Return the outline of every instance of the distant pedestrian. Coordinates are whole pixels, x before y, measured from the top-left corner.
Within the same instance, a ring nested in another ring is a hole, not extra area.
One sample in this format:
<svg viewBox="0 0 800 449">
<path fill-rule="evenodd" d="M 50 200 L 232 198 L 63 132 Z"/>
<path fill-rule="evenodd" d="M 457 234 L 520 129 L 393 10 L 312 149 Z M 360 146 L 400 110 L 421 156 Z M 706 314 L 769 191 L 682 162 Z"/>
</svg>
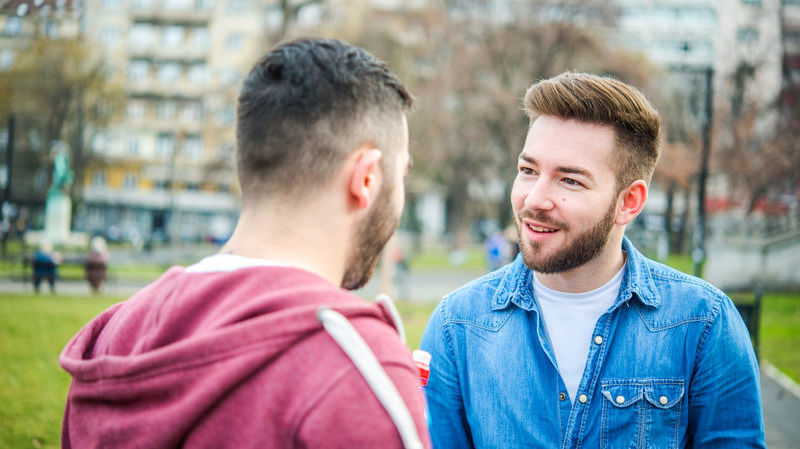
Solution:
<svg viewBox="0 0 800 449">
<path fill-rule="evenodd" d="M 503 232 L 497 231 L 488 237 L 485 243 L 485 252 L 488 270 L 492 271 L 496 270 L 510 262 L 512 253 L 512 248 L 506 236 Z"/>
<path fill-rule="evenodd" d="M 107 270 L 108 262 L 110 257 L 105 239 L 100 236 L 94 236 L 90 243 L 90 248 L 84 264 L 86 278 L 94 294 L 101 292 L 105 283 L 107 276 Z"/>
<path fill-rule="evenodd" d="M 46 281 L 49 286 L 51 295 L 56 293 L 55 286 L 58 273 L 57 268 L 61 261 L 61 257 L 59 253 L 53 251 L 53 246 L 48 240 L 42 241 L 34 254 L 32 262 L 33 268 L 33 281 L 34 291 L 39 294 L 42 281 Z"/>
</svg>

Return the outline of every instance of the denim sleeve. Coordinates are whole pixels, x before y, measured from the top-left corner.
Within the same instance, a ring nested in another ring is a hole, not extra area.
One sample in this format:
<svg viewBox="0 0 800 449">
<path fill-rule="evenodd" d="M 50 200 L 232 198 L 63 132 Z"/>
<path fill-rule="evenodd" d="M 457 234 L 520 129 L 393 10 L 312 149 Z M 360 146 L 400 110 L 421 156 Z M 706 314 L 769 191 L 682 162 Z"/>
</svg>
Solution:
<svg viewBox="0 0 800 449">
<path fill-rule="evenodd" d="M 713 321 L 708 324 L 698 349 L 696 365 L 689 392 L 689 435 L 693 448 L 766 448 L 765 443 L 758 367 L 747 329 L 730 299 L 724 297 L 720 300 L 718 313 Z"/>
<path fill-rule="evenodd" d="M 434 449 L 461 448 L 473 448 L 463 402 L 457 369 L 457 365 L 449 325 L 445 320 L 444 309 L 445 298 L 435 309 L 428 323 L 422 338 L 421 349 L 428 351 L 432 356 L 430 364 L 430 373 L 426 391 L 430 423 L 430 433 Z"/>
</svg>

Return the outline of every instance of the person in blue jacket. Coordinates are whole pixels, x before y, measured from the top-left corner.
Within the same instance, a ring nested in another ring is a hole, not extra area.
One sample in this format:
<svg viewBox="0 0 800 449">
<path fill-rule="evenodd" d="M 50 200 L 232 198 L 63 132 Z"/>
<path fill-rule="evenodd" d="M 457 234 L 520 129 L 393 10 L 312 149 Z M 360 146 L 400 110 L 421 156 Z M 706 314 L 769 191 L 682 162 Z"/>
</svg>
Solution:
<svg viewBox="0 0 800 449">
<path fill-rule="evenodd" d="M 648 196 L 648 186 L 659 155 L 660 117 L 651 104 L 633 87 L 608 77 L 568 72 L 532 85 L 523 102 L 532 122 L 520 154 L 511 199 L 521 254 L 511 263 L 454 291 L 439 302 L 424 333 L 421 348 L 432 354 L 427 392 L 434 448 L 764 448 L 765 442 L 757 361 L 745 325 L 730 299 L 713 285 L 645 258 L 624 235 L 626 226 L 642 211 Z"/>
</svg>

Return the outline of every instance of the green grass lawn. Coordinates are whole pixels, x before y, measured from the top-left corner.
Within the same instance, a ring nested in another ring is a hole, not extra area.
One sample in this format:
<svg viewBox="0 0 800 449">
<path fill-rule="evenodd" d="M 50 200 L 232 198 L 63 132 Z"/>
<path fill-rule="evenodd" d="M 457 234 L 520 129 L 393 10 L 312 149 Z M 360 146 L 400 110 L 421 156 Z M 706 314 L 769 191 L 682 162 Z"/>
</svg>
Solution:
<svg viewBox="0 0 800 449">
<path fill-rule="evenodd" d="M 0 294 L 0 448 L 59 448 L 62 413 L 70 378 L 59 366 L 57 360 L 59 353 L 70 337 L 92 317 L 112 304 L 122 299 L 115 297 L 80 297 L 16 295 Z M 794 293 L 769 293 L 764 296 L 761 326 L 761 355 L 796 380 L 800 381 L 800 352 L 796 349 L 800 344 L 800 292 Z M 419 303 L 399 302 L 398 307 L 404 319 L 409 347 L 416 349 L 435 303 Z"/>
<path fill-rule="evenodd" d="M 0 448 L 60 448 L 60 431 L 62 414 L 70 378 L 58 365 L 58 355 L 69 338 L 93 316 L 121 298 L 107 298 L 87 297 L 81 298 L 0 294 L 0 424 Z"/>
</svg>

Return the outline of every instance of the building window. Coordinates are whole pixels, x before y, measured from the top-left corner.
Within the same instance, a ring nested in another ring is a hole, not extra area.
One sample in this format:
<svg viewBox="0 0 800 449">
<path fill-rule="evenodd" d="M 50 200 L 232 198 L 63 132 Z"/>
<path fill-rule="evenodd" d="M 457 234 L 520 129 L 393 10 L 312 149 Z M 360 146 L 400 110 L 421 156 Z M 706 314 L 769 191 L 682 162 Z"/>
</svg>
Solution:
<svg viewBox="0 0 800 449">
<path fill-rule="evenodd" d="M 162 38 L 162 45 L 169 47 L 174 47 L 179 46 L 182 44 L 184 36 L 184 28 L 180 26 L 168 26 L 164 28 Z"/>
<path fill-rule="evenodd" d="M 128 139 L 127 146 L 127 150 L 128 154 L 135 156 L 139 155 L 139 139 L 136 137 L 131 137 Z"/>
<path fill-rule="evenodd" d="M 133 47 L 140 48 L 146 48 L 153 45 L 156 39 L 156 33 L 155 29 L 151 24 L 143 23 L 137 23 L 132 26 L 129 37 L 130 39 L 130 43 Z"/>
<path fill-rule="evenodd" d="M 149 9 L 151 8 L 153 3 L 152 0 L 133 0 L 133 5 L 134 9 L 138 9 L 142 10 Z"/>
<path fill-rule="evenodd" d="M 232 86 L 237 84 L 241 81 L 241 76 L 237 70 L 233 69 L 223 69 L 221 76 L 221 81 L 224 86 Z"/>
<path fill-rule="evenodd" d="M 193 83 L 204 85 L 208 82 L 208 73 L 207 66 L 203 63 L 197 63 L 193 64 L 189 67 L 189 80 Z"/>
<path fill-rule="evenodd" d="M 742 4 L 748 5 L 751 6 L 761 7 L 762 5 L 762 0 L 740 0 Z"/>
<path fill-rule="evenodd" d="M 101 132 L 95 135 L 92 139 L 92 147 L 94 151 L 100 154 L 106 153 L 108 149 L 109 144 L 107 135 Z"/>
<path fill-rule="evenodd" d="M 182 109 L 181 114 L 181 120 L 193 122 L 202 119 L 202 103 L 198 101 L 190 101 L 185 103 Z"/>
<path fill-rule="evenodd" d="M 199 160 L 202 155 L 203 149 L 202 139 L 198 136 L 188 136 L 185 141 L 185 151 L 186 157 L 190 160 L 194 161 Z"/>
<path fill-rule="evenodd" d="M 13 50 L 5 49 L 0 52 L 0 71 L 4 71 L 10 69 L 16 61 L 16 54 Z"/>
<path fill-rule="evenodd" d="M 7 36 L 15 36 L 19 35 L 21 31 L 21 27 L 22 23 L 19 17 L 12 16 L 8 16 L 6 19 L 5 24 L 3 28 L 3 34 Z"/>
<path fill-rule="evenodd" d="M 128 67 L 128 77 L 129 81 L 140 81 L 145 79 L 148 77 L 149 67 L 149 62 L 145 60 L 131 60 Z"/>
<path fill-rule="evenodd" d="M 235 109 L 231 106 L 225 106 L 219 111 L 217 120 L 219 125 L 223 126 L 232 125 L 235 119 Z"/>
<path fill-rule="evenodd" d="M 215 0 L 195 0 L 195 9 L 198 11 L 208 11 L 213 9 L 214 1 Z"/>
<path fill-rule="evenodd" d="M 246 7 L 246 0 L 228 0 L 227 5 L 227 11 L 231 13 L 237 13 L 245 11 Z"/>
<path fill-rule="evenodd" d="M 44 32 L 47 37 L 51 39 L 56 39 L 59 35 L 59 30 L 58 23 L 54 20 L 48 19 L 44 24 Z"/>
<path fill-rule="evenodd" d="M 202 50 L 208 49 L 210 41 L 210 34 L 208 28 L 202 27 L 198 27 L 193 29 L 191 40 L 192 40 L 192 46 Z"/>
<path fill-rule="evenodd" d="M 101 5 L 103 9 L 109 10 L 113 10 L 119 8 L 120 4 L 120 0 L 102 0 Z"/>
<path fill-rule="evenodd" d="M 129 100 L 127 107 L 127 117 L 133 120 L 137 120 L 141 119 L 144 115 L 144 105 L 142 101 L 138 100 Z"/>
<path fill-rule="evenodd" d="M 160 157 L 169 157 L 172 155 L 174 148 L 174 137 L 170 134 L 162 133 L 158 135 L 156 146 L 156 155 Z"/>
<path fill-rule="evenodd" d="M 185 11 L 193 9 L 194 5 L 194 0 L 165 0 L 164 5 L 165 9 L 169 10 L 180 11 Z"/>
<path fill-rule="evenodd" d="M 103 27 L 100 32 L 100 39 L 102 44 L 107 47 L 113 47 L 117 42 L 119 37 L 119 33 L 117 29 L 113 27 L 107 26 L 109 27 Z"/>
<path fill-rule="evenodd" d="M 123 177 L 123 182 L 122 187 L 126 190 L 135 190 L 138 185 L 138 175 L 135 173 L 125 173 Z"/>
<path fill-rule="evenodd" d="M 160 119 L 174 119 L 176 112 L 176 105 L 174 101 L 168 100 L 163 100 L 158 103 L 157 110 L 157 117 Z"/>
<path fill-rule="evenodd" d="M 168 83 L 177 81 L 180 77 L 181 68 L 179 64 L 175 63 L 164 63 L 159 67 L 158 72 L 158 79 L 162 82 Z"/>
<path fill-rule="evenodd" d="M 231 51 L 240 50 L 242 47 L 244 42 L 244 38 L 243 34 L 237 33 L 229 34 L 226 38 L 226 49 Z"/>
<path fill-rule="evenodd" d="M 759 34 L 758 30 L 750 26 L 740 27 L 737 34 L 737 39 L 740 44 L 747 45 L 752 45 L 758 42 L 759 38 Z"/>
<path fill-rule="evenodd" d="M 106 187 L 107 183 L 106 175 L 104 171 L 98 170 L 93 173 L 92 176 L 91 185 L 94 187 Z"/>
</svg>

